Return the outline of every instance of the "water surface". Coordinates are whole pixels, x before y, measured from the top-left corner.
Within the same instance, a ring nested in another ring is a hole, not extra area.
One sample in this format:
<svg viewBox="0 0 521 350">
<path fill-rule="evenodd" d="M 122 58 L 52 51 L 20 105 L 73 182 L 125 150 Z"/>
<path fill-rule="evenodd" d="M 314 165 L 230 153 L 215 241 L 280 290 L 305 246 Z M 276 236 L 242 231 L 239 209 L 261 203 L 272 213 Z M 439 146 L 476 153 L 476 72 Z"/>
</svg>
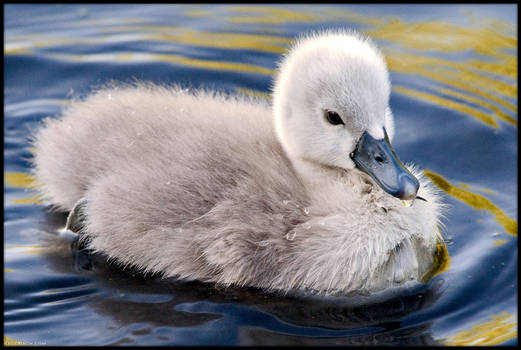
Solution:
<svg viewBox="0 0 521 350">
<path fill-rule="evenodd" d="M 4 11 L 4 344 L 65 345 L 210 345 L 371 345 L 437 344 L 456 345 L 517 345 L 517 5 L 308 5 L 302 6 L 188 5 L 6 5 Z M 71 97 L 82 97 L 94 88 L 112 80 L 131 82 L 135 79 L 225 90 L 232 93 L 251 94 L 268 98 L 272 77 L 281 54 L 299 33 L 326 28 L 353 28 L 372 36 L 385 53 L 393 85 L 391 104 L 396 120 L 394 147 L 402 160 L 416 163 L 444 193 L 449 209 L 443 230 L 448 242 L 435 277 L 413 288 L 387 291 L 376 296 L 350 298 L 283 296 L 245 288 L 218 289 L 212 285 L 139 276 L 69 250 L 63 243 L 50 252 L 45 249 L 52 234 L 66 223 L 64 214 L 50 211 L 31 188 L 29 136 L 44 117 L 57 117 Z"/>
</svg>

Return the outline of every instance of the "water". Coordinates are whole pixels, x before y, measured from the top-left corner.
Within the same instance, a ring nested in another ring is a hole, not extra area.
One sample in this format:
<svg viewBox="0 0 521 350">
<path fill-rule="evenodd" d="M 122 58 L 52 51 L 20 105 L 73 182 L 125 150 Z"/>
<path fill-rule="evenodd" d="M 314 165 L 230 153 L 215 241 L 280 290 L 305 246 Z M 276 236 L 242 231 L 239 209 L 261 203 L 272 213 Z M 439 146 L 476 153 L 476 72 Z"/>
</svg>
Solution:
<svg viewBox="0 0 521 350">
<path fill-rule="evenodd" d="M 5 9 L 4 76 L 4 344 L 65 345 L 209 345 L 361 345 L 446 344 L 517 345 L 517 5 L 329 5 L 325 6 L 159 5 L 6 5 Z M 440 253 L 440 271 L 425 284 L 389 291 L 370 297 L 328 297 L 280 296 L 245 288 L 220 289 L 211 285 L 138 276 L 77 252 L 73 255 L 63 243 L 50 252 L 44 248 L 51 234 L 64 226 L 66 215 L 49 211 L 30 189 L 28 136 L 45 116 L 57 116 L 70 98 L 80 96 L 111 80 L 130 82 L 135 79 L 213 88 L 239 93 L 267 96 L 276 62 L 294 37 L 302 32 L 327 27 L 351 27 L 371 35 L 385 52 L 393 85 L 391 104 L 396 120 L 395 149 L 403 161 L 414 161 L 443 192 L 450 207 L 445 223 L 448 256 Z"/>
</svg>

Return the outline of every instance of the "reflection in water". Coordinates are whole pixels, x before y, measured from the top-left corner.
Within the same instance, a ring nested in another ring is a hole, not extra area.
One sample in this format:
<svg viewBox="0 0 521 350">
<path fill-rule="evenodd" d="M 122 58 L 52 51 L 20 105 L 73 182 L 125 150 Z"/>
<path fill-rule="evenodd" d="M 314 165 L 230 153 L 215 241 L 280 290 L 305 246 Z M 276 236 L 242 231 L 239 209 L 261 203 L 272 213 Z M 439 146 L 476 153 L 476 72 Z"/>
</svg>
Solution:
<svg viewBox="0 0 521 350">
<path fill-rule="evenodd" d="M 484 196 L 470 192 L 466 190 L 460 189 L 454 186 L 440 175 L 428 170 L 424 170 L 425 175 L 437 186 L 450 195 L 464 202 L 473 208 L 479 210 L 486 210 L 490 212 L 494 215 L 497 222 L 504 228 L 506 232 L 517 237 L 517 221 L 510 218 L 500 209 Z"/>
<path fill-rule="evenodd" d="M 449 346 L 474 345 L 484 346 L 491 345 L 498 345 L 506 341 L 517 337 L 517 320 L 511 315 L 505 312 L 489 317 L 493 320 L 483 322 L 474 326 L 468 330 L 462 331 L 446 339 L 445 344 Z"/>
<path fill-rule="evenodd" d="M 462 345 L 478 344 L 483 345 L 498 344 L 517 336 L 512 316 L 504 313 L 492 321 L 476 325 L 469 331 L 463 331 L 441 341 L 432 337 L 430 321 L 403 327 L 402 321 L 407 315 L 429 308 L 440 298 L 445 288 L 443 279 L 436 279 L 426 284 L 390 289 L 372 296 L 340 297 L 322 297 L 268 293 L 252 288 L 227 287 L 221 288 L 210 284 L 193 281 L 185 282 L 173 279 L 162 279 L 156 275 L 144 276 L 135 271 L 121 269 L 107 261 L 103 256 L 90 254 L 86 251 L 73 251 L 71 255 L 66 253 L 66 243 L 53 237 L 48 237 L 44 256 L 56 273 L 81 274 L 96 280 L 96 289 L 104 291 L 103 296 L 91 300 L 87 305 L 98 314 L 110 317 L 115 325 L 111 327 L 134 329 L 126 336 L 115 341 L 111 345 L 139 344 L 140 338 L 154 336 L 160 344 L 175 341 L 176 330 L 180 328 L 202 326 L 210 322 L 233 322 L 239 309 L 249 322 L 238 324 L 236 344 L 241 345 Z M 54 232 L 64 226 L 66 214 L 46 210 L 46 219 L 42 224 L 42 231 Z M 437 255 L 437 263 L 430 278 L 445 271 L 449 262 L 445 245 L 440 245 Z M 66 288 L 46 292 L 63 293 Z M 157 335 L 156 329 L 170 329 Z M 141 325 L 139 329 L 135 329 L 136 324 Z M 214 345 L 216 340 L 208 342 Z"/>
<path fill-rule="evenodd" d="M 162 22 L 142 11 L 103 16 L 99 16 L 95 7 L 78 7 L 79 16 L 72 12 L 37 16 L 40 22 L 52 21 L 52 29 L 9 27 L 4 39 L 4 57 L 22 61 L 25 69 L 43 62 L 57 71 L 56 79 L 64 79 L 62 89 L 52 95 L 34 95 L 13 100 L 7 93 L 5 109 L 7 135 L 14 129 L 18 141 L 9 140 L 5 149 L 13 150 L 27 146 L 19 135 L 25 117 L 53 115 L 67 103 L 68 90 L 82 85 L 63 75 L 62 67 L 73 67 L 79 71 L 109 64 L 119 68 L 129 65 L 134 73 L 141 62 L 170 64 L 177 75 L 185 66 L 200 69 L 205 76 L 217 71 L 224 80 L 227 74 L 239 72 L 244 77 L 222 86 L 238 93 L 269 98 L 268 88 L 258 80 L 273 75 L 276 60 L 287 48 L 296 33 L 327 26 L 356 27 L 376 39 L 383 50 L 393 78 L 393 93 L 402 99 L 416 99 L 428 112 L 439 113 L 438 105 L 464 120 L 471 133 L 473 124 L 508 137 L 517 124 L 517 25 L 504 21 L 476 18 L 469 12 L 464 14 L 470 25 L 431 20 L 421 21 L 410 19 L 407 12 L 395 17 L 359 13 L 351 8 L 330 6 L 301 6 L 287 7 L 222 5 L 218 6 L 172 6 L 167 8 L 175 19 Z M 32 321 L 51 332 L 55 330 L 47 316 L 64 317 L 60 327 L 68 320 L 65 311 L 86 308 L 111 320 L 107 327 L 118 335 L 110 338 L 114 344 L 175 344 L 197 341 L 211 343 L 217 339 L 229 339 L 227 344 L 258 345 L 374 345 L 412 345 L 444 343 L 448 345 L 494 345 L 517 339 L 517 315 L 503 312 L 511 304 L 502 304 L 494 308 L 484 307 L 489 317 L 477 319 L 457 317 L 452 326 L 460 332 L 440 339 L 434 330 L 449 317 L 481 304 L 470 295 L 468 300 L 453 300 L 455 292 L 442 294 L 442 282 L 452 277 L 454 285 L 467 278 L 468 268 L 462 275 L 452 276 L 462 262 L 472 261 L 471 267 L 487 268 L 498 263 L 492 259 L 481 264 L 458 246 L 458 241 L 480 245 L 475 233 L 484 231 L 477 223 L 470 227 L 473 232 L 450 232 L 457 239 L 453 246 L 439 245 L 435 268 L 425 278 L 428 284 L 364 299 L 322 298 L 265 294 L 257 290 L 236 288 L 217 289 L 212 285 L 193 282 L 165 281 L 153 276 L 140 277 L 114 268 L 102 258 L 75 251 L 72 256 L 67 246 L 55 244 L 55 255 L 34 242 L 34 233 L 21 233 L 30 225 L 34 217 L 43 204 L 31 187 L 32 177 L 26 173 L 27 166 L 7 153 L 4 180 L 6 228 L 5 248 L 7 289 L 22 286 L 23 293 L 10 291 L 5 325 L 11 334 L 28 336 L 32 329 L 20 330 Z M 517 238 L 517 222 L 481 193 L 492 195 L 489 189 L 462 184 L 442 163 L 435 163 L 424 173 L 445 193 L 474 209 L 473 221 L 483 209 L 491 213 L 510 236 L 508 240 L 482 240 L 494 250 L 517 256 L 510 248 Z M 27 282 L 27 258 L 39 265 L 49 263 L 55 275 L 35 278 L 39 284 Z M 64 225 L 65 217 L 59 213 L 47 214 L 41 226 L 42 231 L 53 232 Z M 510 279 L 507 286 L 492 277 L 494 291 L 517 287 L 517 280 Z M 102 327 L 87 319 L 84 330 L 99 331 Z M 82 342 L 55 332 L 60 343 Z M 4 336 L 4 345 L 22 344 L 16 337 Z M 27 88 L 15 81 L 15 86 L 6 86 L 6 92 Z M 429 141 L 442 148 L 434 139 L 444 132 L 443 127 Z M 30 86 L 36 90 L 46 91 L 46 86 Z M 494 187 L 497 195 L 511 197 Z M 427 318 L 419 316 L 427 312 L 436 313 Z M 451 218 L 457 225 L 464 219 Z M 45 309 L 51 305 L 64 309 Z M 455 186 L 445 179 L 453 179 Z"/>
<path fill-rule="evenodd" d="M 246 17 L 229 17 L 228 21 L 254 23 L 284 23 L 294 21 L 324 21 L 342 18 L 342 13 L 352 21 L 372 26 L 365 32 L 374 38 L 384 40 L 383 48 L 390 71 L 424 77 L 445 85 L 434 89 L 448 98 L 414 88 L 400 86 L 394 87 L 395 91 L 461 112 L 495 128 L 499 127 L 496 117 L 517 127 L 517 120 L 505 112 L 501 108 L 517 113 L 517 107 L 502 96 L 513 99 L 517 97 L 517 86 L 513 83 L 517 76 L 517 56 L 508 54 L 505 50 L 517 48 L 517 37 L 500 32 L 509 31 L 497 25 L 495 29 L 471 28 L 435 21 L 416 23 L 407 23 L 395 18 L 384 21 L 343 10 L 331 12 L 326 10 L 314 15 L 277 8 L 241 6 L 228 8 L 228 12 L 246 13 Z M 291 40 L 286 37 L 269 35 L 203 32 L 181 27 L 150 25 L 143 24 L 136 26 L 115 26 L 101 29 L 102 36 L 83 38 L 61 38 L 38 35 L 8 38 L 3 54 L 27 55 L 45 49 L 73 44 L 84 45 L 105 44 L 138 41 L 173 42 L 197 46 L 231 49 L 241 49 L 279 53 L 284 52 Z M 274 71 L 270 68 L 236 62 L 214 61 L 164 53 L 136 52 L 73 54 L 39 52 L 40 55 L 59 60 L 78 62 L 128 61 L 139 62 L 163 62 L 210 69 L 273 75 Z M 428 55 L 435 47 L 435 52 L 461 52 L 468 49 L 493 60 L 472 58 L 460 63 Z M 387 48 L 384 41 L 428 54 L 406 53 Z M 472 107 L 456 100 L 478 105 L 481 109 Z"/>
<path fill-rule="evenodd" d="M 499 246 L 504 244 L 508 242 L 508 240 L 504 239 L 499 239 L 501 240 L 496 240 L 492 243 L 496 246 Z"/>
<path fill-rule="evenodd" d="M 172 279 L 162 279 L 157 276 L 144 276 L 133 270 L 122 270 L 109 262 L 102 256 L 82 251 L 73 251 L 73 255 L 64 253 L 67 249 L 64 242 L 58 242 L 54 237 L 47 237 L 45 258 L 57 273 L 79 273 L 96 280 L 96 288 L 104 291 L 105 295 L 89 302 L 88 307 L 94 309 L 97 314 L 109 316 L 118 327 L 130 327 L 136 324 L 149 325 L 141 330 L 145 336 L 153 333 L 155 328 L 172 327 L 169 335 L 163 334 L 163 341 L 171 341 L 178 328 L 200 326 L 212 321 L 232 322 L 238 311 L 245 314 L 237 334 L 239 345 L 260 344 L 314 345 L 335 343 L 346 345 L 368 344 L 391 345 L 437 345 L 430 332 L 430 322 L 401 328 L 401 320 L 407 315 L 428 308 L 438 299 L 443 291 L 443 279 L 438 279 L 426 284 L 416 284 L 388 290 L 371 296 L 343 297 L 324 297 L 268 293 L 252 288 L 227 287 L 221 288 L 211 284 L 191 281 L 185 282 Z M 64 225 L 65 214 L 46 210 L 46 219 L 41 229 L 52 233 Z M 120 339 L 114 343 L 119 345 L 136 341 L 140 334 L 133 334 L 133 338 Z"/>
<path fill-rule="evenodd" d="M 166 54 L 143 53 L 125 52 L 118 53 L 86 54 L 79 55 L 73 54 L 49 54 L 48 57 L 54 59 L 69 62 L 105 62 L 109 61 L 116 62 L 164 62 L 184 65 L 185 66 L 203 68 L 215 70 L 254 73 L 266 75 L 272 75 L 274 71 L 268 68 L 247 64 L 231 62 L 206 60 L 184 57 L 180 55 Z"/>
<path fill-rule="evenodd" d="M 399 19 L 395 18 L 375 29 L 369 31 L 368 34 L 376 38 L 399 42 L 406 47 L 417 50 L 444 52 L 457 52 L 467 50 L 473 50 L 477 53 L 489 56 L 500 57 L 505 54 L 500 53 L 502 49 L 517 49 L 517 40 L 515 37 L 506 35 L 497 30 L 492 30 L 485 27 L 472 28 L 439 21 L 428 21 L 417 23 L 405 22 Z M 474 40 L 477 36 L 481 40 Z"/>
<path fill-rule="evenodd" d="M 43 204 L 43 203 L 39 198 L 37 195 L 32 197 L 20 199 L 12 199 L 11 202 L 15 204 Z"/>
<path fill-rule="evenodd" d="M 370 26 L 365 32 L 372 37 L 383 41 L 382 45 L 389 68 L 393 72 L 424 77 L 445 85 L 434 89 L 450 98 L 446 98 L 410 87 L 400 87 L 398 91 L 472 116 L 492 127 L 498 127 L 495 117 L 517 126 L 517 119 L 505 113 L 501 107 L 517 114 L 517 107 L 508 100 L 517 98 L 517 55 L 507 52 L 517 49 L 517 38 L 512 27 L 503 22 L 480 23 L 481 27 L 473 28 L 439 21 L 405 22 L 397 18 L 376 18 L 341 9 L 321 8 L 321 11 L 306 12 L 302 7 L 300 11 L 260 6 L 231 6 L 226 8 L 227 21 L 235 23 L 250 23 L 273 24 L 296 22 L 320 22 L 346 20 Z M 163 53 L 127 52 L 105 54 L 47 54 L 43 50 L 72 44 L 89 45 L 145 41 L 181 43 L 194 46 L 252 50 L 276 53 L 283 53 L 290 43 L 290 39 L 282 36 L 224 32 L 220 33 L 199 31 L 188 28 L 161 25 L 148 25 L 144 19 L 129 21 L 127 25 L 117 26 L 121 19 L 108 26 L 109 20 L 91 37 L 66 38 L 37 35 L 7 37 L 4 54 L 28 55 L 36 52 L 58 60 L 88 62 L 111 61 L 159 61 L 188 66 L 272 75 L 274 71 L 270 68 L 232 62 L 216 61 Z M 470 49 L 477 54 L 461 63 L 431 55 L 441 53 L 464 52 Z M 468 106 L 451 99 L 455 98 L 466 102 L 475 103 L 493 114 Z M 399 44 L 403 50 L 391 49 L 388 44 Z M 192 16 L 194 11 L 186 11 L 185 15 Z M 82 26 L 91 26 L 88 20 Z M 198 16 L 205 11 L 195 11 Z M 140 25 L 128 25 L 137 21 Z M 415 50 L 404 53 L 404 49 Z"/>
<path fill-rule="evenodd" d="M 4 335 L 4 346 L 19 346 L 28 345 L 23 342 L 18 340 L 16 340 L 11 338 L 6 335 Z"/>
<path fill-rule="evenodd" d="M 480 99 L 457 91 L 451 90 L 444 88 L 436 88 L 437 91 L 442 94 L 451 96 L 463 101 L 469 102 L 475 105 L 483 107 L 489 109 L 495 113 L 491 117 L 496 117 L 501 119 L 513 125 L 517 126 L 517 120 L 509 116 L 505 113 L 498 107 L 486 101 Z M 475 116 L 476 112 L 472 109 L 470 114 L 471 116 Z M 494 121 L 489 123 L 493 126 L 497 126 L 497 123 Z"/>
<path fill-rule="evenodd" d="M 267 99 L 271 99 L 271 95 L 267 93 L 250 89 L 242 88 L 236 88 L 236 91 L 240 94 L 248 95 L 256 97 L 259 97 Z"/>
<path fill-rule="evenodd" d="M 44 247 L 37 245 L 28 245 L 18 246 L 14 245 L 12 246 L 6 246 L 5 249 L 8 250 L 8 253 L 13 254 L 41 254 Z"/>
<path fill-rule="evenodd" d="M 235 13 L 242 14 L 242 16 L 234 16 L 232 15 L 227 18 L 227 21 L 238 23 L 250 23 L 273 24 L 279 24 L 291 22 L 310 22 L 320 20 L 315 15 L 280 8 L 256 6 L 233 6 L 227 9 L 231 14 Z"/>
<path fill-rule="evenodd" d="M 387 23 L 366 32 L 376 38 L 399 44 L 407 48 L 422 52 L 427 55 L 420 55 L 413 53 L 401 53 L 391 49 L 385 51 L 388 64 L 391 71 L 422 76 L 452 88 L 437 88 L 445 95 L 480 105 L 494 112 L 493 116 L 497 117 L 517 126 L 517 120 L 503 112 L 491 102 L 496 103 L 516 113 L 518 108 L 504 98 L 517 98 L 517 86 L 513 83 L 517 76 L 517 55 L 508 54 L 507 50 L 515 50 L 517 46 L 517 37 L 513 34 L 507 34 L 503 32 L 512 32 L 500 27 L 495 30 L 485 27 L 472 28 L 436 21 L 416 23 L 406 23 L 396 18 Z M 497 123 L 489 114 L 463 104 L 425 92 L 401 87 L 399 91 L 413 97 L 423 99 L 475 117 L 479 120 L 493 127 L 498 127 Z M 467 59 L 461 63 L 442 58 L 427 56 L 430 53 L 464 52 L 469 49 L 484 57 Z"/>
<path fill-rule="evenodd" d="M 424 274 L 421 279 L 422 282 L 426 283 L 436 276 L 448 271 L 450 267 L 450 263 L 451 259 L 446 244 L 442 243 L 438 243 L 436 251 L 434 256 L 434 260 L 432 268 Z"/>
<path fill-rule="evenodd" d="M 10 172 L 8 173 L 4 173 L 4 184 L 7 186 L 20 188 L 31 189 L 33 188 L 33 184 L 34 178 L 32 175 L 24 173 L 14 172 Z"/>
<path fill-rule="evenodd" d="M 498 127 L 498 125 L 494 118 L 490 115 L 480 111 L 465 104 L 450 100 L 436 95 L 402 87 L 398 86 L 393 86 L 393 90 L 411 97 L 423 99 L 431 103 L 438 104 L 474 117 L 478 120 L 496 128 Z"/>
<path fill-rule="evenodd" d="M 20 54 L 67 45 L 93 45 L 130 42 L 137 41 L 152 41 L 170 43 L 177 43 L 200 46 L 233 49 L 247 49 L 264 52 L 269 52 L 281 54 L 285 52 L 285 47 L 290 44 L 292 40 L 285 37 L 265 35 L 249 34 L 203 32 L 181 27 L 151 25 L 113 26 L 100 30 L 104 36 L 83 38 L 68 38 L 37 35 L 28 37 L 24 36 L 24 41 L 8 41 L 4 50 L 4 54 Z M 128 32 L 135 33 L 129 36 Z"/>
</svg>

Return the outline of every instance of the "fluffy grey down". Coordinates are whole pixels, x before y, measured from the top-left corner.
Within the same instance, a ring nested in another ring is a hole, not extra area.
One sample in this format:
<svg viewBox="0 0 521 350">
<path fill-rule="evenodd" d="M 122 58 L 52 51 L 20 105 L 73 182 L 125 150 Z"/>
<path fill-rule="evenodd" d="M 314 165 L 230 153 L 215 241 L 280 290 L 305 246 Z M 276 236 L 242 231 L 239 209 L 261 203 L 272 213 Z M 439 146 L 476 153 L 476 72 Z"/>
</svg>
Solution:
<svg viewBox="0 0 521 350">
<path fill-rule="evenodd" d="M 438 226 L 442 208 L 439 195 L 417 169 L 410 167 L 421 183 L 418 194 L 428 201 L 416 200 L 412 207 L 406 207 L 378 187 L 369 176 L 348 164 L 336 164 L 342 156 L 326 158 L 320 152 L 311 154 L 309 142 L 321 149 L 321 142 L 333 142 L 337 131 L 316 116 L 309 95 L 295 93 L 288 85 L 299 71 L 298 55 L 305 55 L 306 43 L 336 36 L 348 37 L 345 45 L 354 42 L 368 52 L 378 51 L 361 37 L 346 32 L 326 33 L 302 39 L 283 60 L 274 90 L 274 106 L 264 100 L 200 90 L 186 91 L 177 86 L 165 87 L 142 83 L 134 85 L 113 85 L 97 91 L 82 101 L 74 101 L 59 118 L 47 118 L 34 137 L 34 174 L 43 197 L 60 210 L 70 211 L 78 200 L 86 198 L 85 222 L 80 238 L 91 248 L 119 262 L 149 272 L 228 285 L 247 285 L 265 289 L 286 291 L 297 289 L 326 293 L 374 292 L 420 278 L 431 266 L 439 235 Z M 367 120 L 367 130 L 379 123 L 393 127 L 387 100 L 382 102 L 382 114 L 361 115 L 339 140 L 348 140 L 348 131 L 356 142 Z M 331 97 L 339 110 L 360 109 L 372 101 L 356 103 L 346 87 L 341 95 Z M 385 65 L 378 52 L 366 62 L 382 70 L 374 79 L 388 80 Z M 339 71 L 342 79 L 330 82 L 339 88 L 350 83 L 351 72 Z M 311 77 L 298 86 L 305 90 L 314 89 Z M 364 50 L 356 64 L 365 65 Z M 380 94 L 388 99 L 389 89 L 385 87 Z M 301 126 L 290 124 L 297 118 L 302 118 Z M 286 68 L 291 60 L 295 60 L 296 68 Z M 354 85 L 363 90 L 364 80 Z M 294 112 L 308 105 L 309 116 L 305 110 Z M 320 84 L 328 84 L 328 74 Z M 341 154 L 350 150 L 347 143 Z"/>
</svg>

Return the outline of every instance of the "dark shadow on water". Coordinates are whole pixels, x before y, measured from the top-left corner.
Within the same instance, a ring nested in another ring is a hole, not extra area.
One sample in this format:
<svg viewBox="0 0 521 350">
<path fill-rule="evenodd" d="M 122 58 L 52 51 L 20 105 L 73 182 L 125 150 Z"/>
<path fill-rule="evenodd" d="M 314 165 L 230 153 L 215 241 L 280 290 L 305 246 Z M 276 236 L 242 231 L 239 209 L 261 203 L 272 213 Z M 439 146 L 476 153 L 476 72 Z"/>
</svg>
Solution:
<svg viewBox="0 0 521 350">
<path fill-rule="evenodd" d="M 424 320 L 420 323 L 402 328 L 402 319 L 406 316 L 429 307 L 443 294 L 443 280 L 438 279 L 426 284 L 418 284 L 411 287 L 388 290 L 371 296 L 339 297 L 328 297 L 293 295 L 284 295 L 264 292 L 253 288 L 241 288 L 237 287 L 221 288 L 212 284 L 171 279 L 162 279 L 158 276 L 143 276 L 132 270 L 123 270 L 108 262 L 104 257 L 83 251 L 72 250 L 63 242 L 48 239 L 47 243 L 55 242 L 44 256 L 53 270 L 60 273 L 81 275 L 92 279 L 99 289 L 104 291 L 103 296 L 90 301 L 86 306 L 98 314 L 110 317 L 117 328 L 138 324 L 148 325 L 143 334 L 132 332 L 132 340 L 125 338 L 120 340 L 121 344 L 136 341 L 136 337 L 149 334 L 152 329 L 159 327 L 194 327 L 227 317 L 236 320 L 229 327 L 236 327 L 236 345 L 440 345 L 431 335 L 431 320 Z M 41 229 L 51 233 L 65 226 L 66 214 L 46 210 Z M 244 317 L 231 317 L 238 308 L 246 313 Z"/>
<path fill-rule="evenodd" d="M 279 334 L 262 329 L 244 329 L 239 335 L 239 343 L 242 345 L 263 345 L 267 346 L 274 345 L 283 345 L 294 346 L 298 345 L 307 346 L 373 346 L 420 346 L 424 345 L 429 346 L 442 345 L 434 340 L 429 332 L 430 323 L 393 331 L 386 331 L 368 335 L 341 337 L 332 337 L 328 338 L 318 337 L 306 337 L 283 334 Z"/>
</svg>

